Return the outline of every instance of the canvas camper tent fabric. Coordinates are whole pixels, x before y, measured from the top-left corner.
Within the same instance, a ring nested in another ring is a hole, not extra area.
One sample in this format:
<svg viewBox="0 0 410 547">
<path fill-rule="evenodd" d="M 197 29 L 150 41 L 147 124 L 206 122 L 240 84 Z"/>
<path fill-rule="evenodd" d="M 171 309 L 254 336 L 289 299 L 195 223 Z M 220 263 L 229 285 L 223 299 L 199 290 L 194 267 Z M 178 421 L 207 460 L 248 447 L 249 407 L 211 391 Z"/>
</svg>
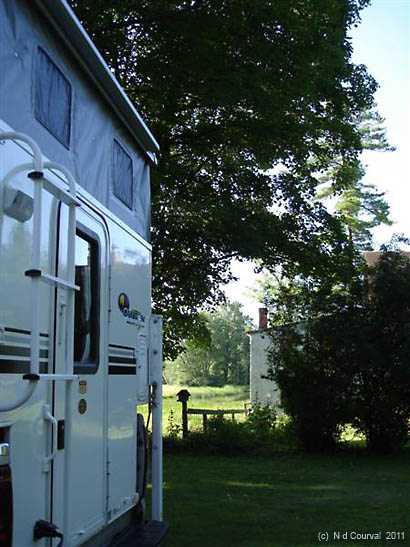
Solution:
<svg viewBox="0 0 410 547">
<path fill-rule="evenodd" d="M 149 157 L 110 106 L 89 75 L 65 48 L 46 18 L 33 1 L 19 2 L 12 0 L 3 0 L 0 4 L 0 66 L 2 76 L 0 80 L 0 117 L 16 131 L 35 137 L 43 153 L 51 160 L 62 164 L 72 172 L 77 182 L 94 197 L 146 240 L 149 241 L 150 221 L 150 182 L 149 177 L 150 161 Z"/>
</svg>

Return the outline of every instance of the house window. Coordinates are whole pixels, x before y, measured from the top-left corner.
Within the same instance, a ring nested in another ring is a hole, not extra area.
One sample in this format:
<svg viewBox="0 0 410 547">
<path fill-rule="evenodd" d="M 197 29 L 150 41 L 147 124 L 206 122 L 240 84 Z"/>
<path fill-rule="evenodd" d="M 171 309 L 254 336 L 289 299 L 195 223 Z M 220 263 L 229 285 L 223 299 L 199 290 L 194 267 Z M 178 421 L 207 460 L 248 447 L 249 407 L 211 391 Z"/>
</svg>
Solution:
<svg viewBox="0 0 410 547">
<path fill-rule="evenodd" d="M 57 139 L 68 149 L 70 144 L 72 91 L 70 83 L 60 70 L 44 51 L 38 47 L 35 71 L 34 88 L 34 114 L 36 119 Z"/>
<path fill-rule="evenodd" d="M 132 160 L 130 156 L 118 142 L 114 140 L 113 155 L 113 187 L 114 195 L 118 198 L 128 207 L 132 210 L 133 204 L 133 181 Z"/>
<path fill-rule="evenodd" d="M 98 241 L 78 230 L 75 242 L 75 284 L 79 286 L 80 290 L 76 291 L 75 298 L 74 333 L 74 373 L 95 373 L 98 367 L 99 327 L 99 252 Z"/>
</svg>

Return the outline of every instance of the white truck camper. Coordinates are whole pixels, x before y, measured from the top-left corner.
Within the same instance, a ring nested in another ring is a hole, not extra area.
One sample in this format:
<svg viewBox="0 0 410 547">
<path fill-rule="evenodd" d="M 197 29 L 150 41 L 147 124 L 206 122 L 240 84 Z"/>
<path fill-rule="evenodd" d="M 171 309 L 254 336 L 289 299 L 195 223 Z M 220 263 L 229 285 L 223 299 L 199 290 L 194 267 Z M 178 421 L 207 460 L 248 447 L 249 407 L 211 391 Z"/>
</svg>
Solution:
<svg viewBox="0 0 410 547">
<path fill-rule="evenodd" d="M 162 520 L 162 481 L 161 386 L 162 380 L 161 317 L 151 314 L 150 173 L 159 146 L 64 0 L 1 0 L 0 5 L 0 463 L 0 547 L 158 546 L 167 530 Z M 137 406 L 149 403 L 152 410 L 152 441 L 148 450 L 147 432 Z M 144 507 L 149 459 L 152 477 L 151 520 L 145 522 Z"/>
</svg>

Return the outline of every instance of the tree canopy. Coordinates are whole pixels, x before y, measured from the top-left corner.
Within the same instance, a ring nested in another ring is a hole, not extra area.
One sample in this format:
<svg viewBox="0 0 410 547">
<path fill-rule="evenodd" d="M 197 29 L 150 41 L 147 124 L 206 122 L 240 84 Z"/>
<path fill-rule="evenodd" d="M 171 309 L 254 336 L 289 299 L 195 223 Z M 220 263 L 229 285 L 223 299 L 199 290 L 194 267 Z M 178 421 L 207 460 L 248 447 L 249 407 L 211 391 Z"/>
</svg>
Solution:
<svg viewBox="0 0 410 547">
<path fill-rule="evenodd" d="M 158 166 L 152 169 L 153 298 L 156 311 L 164 315 L 166 354 L 176 355 L 182 337 L 204 326 L 196 314 L 200 307 L 212 306 L 222 297 L 221 285 L 231 279 L 230 258 L 257 259 L 270 268 L 281 262 L 305 272 L 319 272 L 338 267 L 338 258 L 347 250 L 346 238 L 339 222 L 319 203 L 312 200 L 318 182 L 316 174 L 324 171 L 334 157 L 355 158 L 362 147 L 354 118 L 371 104 L 376 85 L 363 66 L 352 64 L 348 30 L 359 22 L 361 10 L 370 0 L 112 0 L 71 0 L 72 6 L 130 98 L 149 125 L 161 145 Z"/>
</svg>

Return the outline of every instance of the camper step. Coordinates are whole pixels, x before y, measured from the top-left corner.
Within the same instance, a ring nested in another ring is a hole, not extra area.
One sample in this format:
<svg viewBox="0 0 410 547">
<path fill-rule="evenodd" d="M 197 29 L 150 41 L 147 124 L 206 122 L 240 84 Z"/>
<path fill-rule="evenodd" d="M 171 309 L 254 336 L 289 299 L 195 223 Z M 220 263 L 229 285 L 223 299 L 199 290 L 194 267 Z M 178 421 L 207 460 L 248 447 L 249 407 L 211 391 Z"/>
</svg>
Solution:
<svg viewBox="0 0 410 547">
<path fill-rule="evenodd" d="M 71 193 L 65 189 L 47 179 L 48 178 L 43 178 L 43 188 L 45 189 L 53 195 L 59 200 L 68 205 L 73 204 L 77 206 L 81 206 L 81 201 L 75 196 Z"/>
<path fill-rule="evenodd" d="M 118 539 L 110 544 L 109 547 L 155 547 L 159 545 L 167 533 L 168 529 L 168 524 L 160 521 L 148 521 L 143 527 L 138 524 L 131 524 L 126 530 Z"/>
</svg>

